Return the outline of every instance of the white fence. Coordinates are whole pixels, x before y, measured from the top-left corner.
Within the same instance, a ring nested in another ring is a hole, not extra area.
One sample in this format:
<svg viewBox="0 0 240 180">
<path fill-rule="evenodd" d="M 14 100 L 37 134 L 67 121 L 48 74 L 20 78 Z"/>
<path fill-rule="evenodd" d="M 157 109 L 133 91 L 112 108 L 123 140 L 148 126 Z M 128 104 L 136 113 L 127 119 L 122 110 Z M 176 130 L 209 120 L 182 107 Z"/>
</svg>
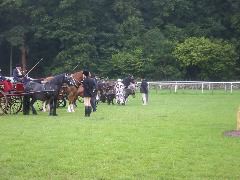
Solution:
<svg viewBox="0 0 240 180">
<path fill-rule="evenodd" d="M 150 88 L 153 88 L 157 90 L 169 89 L 171 93 L 172 92 L 176 92 L 175 93 L 179 90 L 188 90 L 186 89 L 195 90 L 201 90 L 202 93 L 204 93 L 204 91 L 212 91 L 213 93 L 213 90 L 223 90 L 226 92 L 227 92 L 233 93 L 233 90 L 239 90 L 240 88 L 240 81 L 234 82 L 215 82 L 197 81 L 157 81 L 153 82 L 148 82 Z M 141 82 L 138 82 L 139 86 Z"/>
</svg>

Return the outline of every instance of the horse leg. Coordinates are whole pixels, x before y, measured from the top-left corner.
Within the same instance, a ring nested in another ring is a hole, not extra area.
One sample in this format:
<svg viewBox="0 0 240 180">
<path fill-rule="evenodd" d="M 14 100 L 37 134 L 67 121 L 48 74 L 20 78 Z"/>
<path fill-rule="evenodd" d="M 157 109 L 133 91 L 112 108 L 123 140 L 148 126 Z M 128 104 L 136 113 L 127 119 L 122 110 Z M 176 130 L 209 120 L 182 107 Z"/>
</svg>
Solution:
<svg viewBox="0 0 240 180">
<path fill-rule="evenodd" d="M 69 100 L 68 108 L 68 112 L 75 112 L 74 108 L 74 104 L 72 100 Z"/>
<path fill-rule="evenodd" d="M 73 102 L 70 107 L 71 107 L 71 112 L 75 112 L 74 107 L 75 106 Z"/>
<path fill-rule="evenodd" d="M 32 113 L 35 115 L 37 115 L 37 112 L 35 108 L 34 107 L 34 103 L 36 102 L 36 98 L 34 96 L 30 102 L 30 106 L 32 110 Z"/>
<path fill-rule="evenodd" d="M 53 102 L 53 109 L 52 114 L 53 116 L 57 116 L 56 112 L 57 104 L 57 97 L 54 97 Z"/>
<path fill-rule="evenodd" d="M 72 102 L 70 106 L 71 112 L 75 112 L 74 106 L 75 107 L 77 106 L 75 106 L 77 99 L 77 95 L 76 95 Z"/>
<path fill-rule="evenodd" d="M 53 114 L 53 98 L 51 97 L 49 101 L 49 105 L 50 107 L 49 112 L 49 116 L 52 116 Z"/>
<path fill-rule="evenodd" d="M 71 112 L 71 101 L 69 100 L 68 108 L 67 112 Z"/>
<path fill-rule="evenodd" d="M 24 95 L 23 100 L 23 114 L 25 115 L 29 115 L 30 107 L 30 99 L 29 95 Z"/>
<path fill-rule="evenodd" d="M 47 100 L 43 101 L 42 106 L 42 111 L 44 112 L 48 111 L 46 109 L 47 101 L 45 101 Z"/>
<path fill-rule="evenodd" d="M 74 112 L 73 107 L 74 100 L 73 93 L 70 93 L 68 96 L 69 103 L 68 106 L 68 110 L 66 111 L 70 112 Z"/>
</svg>

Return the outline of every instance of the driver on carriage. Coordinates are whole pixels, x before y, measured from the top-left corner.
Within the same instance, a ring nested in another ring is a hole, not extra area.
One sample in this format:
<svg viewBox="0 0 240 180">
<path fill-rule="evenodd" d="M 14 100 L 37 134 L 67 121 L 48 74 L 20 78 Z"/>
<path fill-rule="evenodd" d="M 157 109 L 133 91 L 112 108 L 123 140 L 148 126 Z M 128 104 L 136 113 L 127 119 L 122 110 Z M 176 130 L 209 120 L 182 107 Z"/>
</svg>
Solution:
<svg viewBox="0 0 240 180">
<path fill-rule="evenodd" d="M 4 81 L 6 78 L 2 75 L 1 68 L 0 70 L 0 81 Z"/>
<path fill-rule="evenodd" d="M 134 84 L 134 77 L 130 74 L 125 78 L 123 79 L 123 83 L 125 87 L 126 90 L 129 86 L 129 85 Z"/>
<path fill-rule="evenodd" d="M 23 77 L 22 69 L 20 65 L 18 63 L 13 71 L 13 80 L 16 82 L 21 82 Z"/>
</svg>

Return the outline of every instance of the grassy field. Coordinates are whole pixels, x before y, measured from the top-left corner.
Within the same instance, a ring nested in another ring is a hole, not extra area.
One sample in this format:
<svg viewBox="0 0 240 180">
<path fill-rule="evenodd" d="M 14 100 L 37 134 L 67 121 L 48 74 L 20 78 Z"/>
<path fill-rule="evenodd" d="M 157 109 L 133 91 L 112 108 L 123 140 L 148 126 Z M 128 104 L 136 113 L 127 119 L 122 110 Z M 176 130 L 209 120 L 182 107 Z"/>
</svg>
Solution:
<svg viewBox="0 0 240 180">
<path fill-rule="evenodd" d="M 150 102 L 148 106 L 141 106 L 140 94 L 134 99 L 130 98 L 129 103 L 125 106 L 109 106 L 105 104 L 99 105 L 98 111 L 89 118 L 85 118 L 82 103 L 75 113 L 67 113 L 65 109 L 58 109 L 59 117 L 50 117 L 45 113 L 40 112 L 37 116 L 10 115 L 10 116 L 0 116 L 0 179 L 101 179 L 232 179 L 240 179 L 240 138 L 226 137 L 222 133 L 236 129 L 236 112 L 240 103 L 240 92 L 231 93 L 217 92 L 206 94 L 181 92 L 176 94 L 162 91 L 157 93 L 153 90 L 150 96 Z"/>
</svg>

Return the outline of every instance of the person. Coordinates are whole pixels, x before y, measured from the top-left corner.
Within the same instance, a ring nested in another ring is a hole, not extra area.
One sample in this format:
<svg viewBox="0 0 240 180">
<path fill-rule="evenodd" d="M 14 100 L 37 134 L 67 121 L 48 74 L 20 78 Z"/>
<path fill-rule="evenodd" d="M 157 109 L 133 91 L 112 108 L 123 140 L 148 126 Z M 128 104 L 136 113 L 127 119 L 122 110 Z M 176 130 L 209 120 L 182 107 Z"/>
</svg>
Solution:
<svg viewBox="0 0 240 180">
<path fill-rule="evenodd" d="M 143 77 L 141 83 L 140 88 L 140 92 L 142 95 L 142 97 L 143 105 L 147 105 L 148 101 L 148 83 L 147 82 Z"/>
<path fill-rule="evenodd" d="M 3 77 L 2 72 L 0 68 L 0 80 L 3 85 L 3 91 L 5 92 L 9 92 L 13 89 L 13 85 L 12 85 L 11 81 L 4 76 Z"/>
<path fill-rule="evenodd" d="M 96 110 L 97 106 L 97 100 L 96 102 L 97 91 L 97 80 L 95 76 L 95 75 L 92 74 L 92 78 L 94 86 L 93 87 L 93 97 L 92 95 L 90 102 L 94 113 L 95 111 L 96 113 L 97 108 Z"/>
<path fill-rule="evenodd" d="M 125 88 L 126 89 L 127 89 L 131 82 L 131 75 L 130 74 L 125 78 L 123 79 L 122 83 L 124 84 Z"/>
<path fill-rule="evenodd" d="M 13 80 L 16 82 L 21 82 L 23 77 L 22 70 L 21 66 L 18 64 L 17 64 L 15 69 L 13 71 Z"/>
<path fill-rule="evenodd" d="M 0 68 L 0 81 L 3 81 L 7 79 L 2 75 L 2 70 Z"/>
<path fill-rule="evenodd" d="M 83 92 L 84 99 L 85 113 L 85 117 L 90 117 L 91 112 L 92 110 L 90 100 L 91 102 L 91 97 L 93 97 L 94 82 L 93 81 L 89 76 L 90 75 L 89 71 L 84 70 L 83 72 L 83 76 L 84 80 L 83 79 L 84 94 Z"/>
<path fill-rule="evenodd" d="M 116 95 L 115 93 L 116 99 L 116 103 L 119 104 L 125 105 L 124 90 L 124 84 L 123 84 L 121 79 L 118 79 L 116 84 L 115 87 L 115 91 Z"/>
</svg>

